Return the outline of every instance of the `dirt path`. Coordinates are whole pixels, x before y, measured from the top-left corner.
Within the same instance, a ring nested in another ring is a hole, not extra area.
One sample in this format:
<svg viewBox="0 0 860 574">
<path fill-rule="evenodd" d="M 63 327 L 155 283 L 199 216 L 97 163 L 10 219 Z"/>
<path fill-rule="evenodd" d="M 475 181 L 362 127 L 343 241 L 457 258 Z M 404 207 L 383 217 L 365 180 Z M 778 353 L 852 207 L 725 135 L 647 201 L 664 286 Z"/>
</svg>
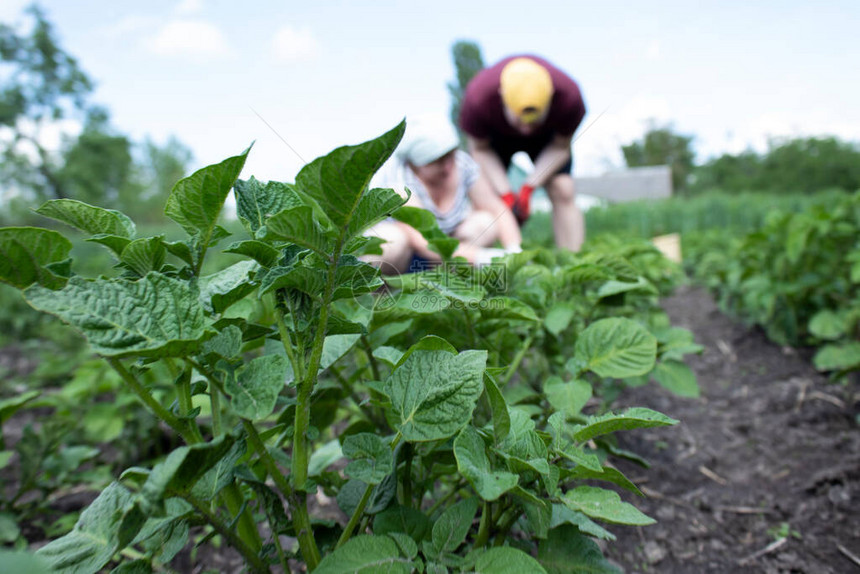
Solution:
<svg viewBox="0 0 860 574">
<path fill-rule="evenodd" d="M 860 523 L 860 430 L 856 418 L 860 409 L 858 384 L 844 386 L 830 383 L 812 369 L 806 357 L 768 342 L 760 332 L 743 327 L 721 314 L 705 290 L 685 288 L 664 303 L 673 324 L 691 329 L 706 351 L 690 361 L 703 392 L 700 400 L 680 399 L 652 385 L 634 390 L 623 399 L 626 404 L 651 407 L 683 421 L 680 426 L 626 434 L 623 445 L 645 456 L 653 465 L 648 469 L 626 464 L 623 469 L 649 497 L 632 502 L 659 522 L 646 528 L 614 527 L 618 540 L 608 546 L 607 554 L 630 574 L 638 572 L 683 573 L 860 573 Z"/>
</svg>

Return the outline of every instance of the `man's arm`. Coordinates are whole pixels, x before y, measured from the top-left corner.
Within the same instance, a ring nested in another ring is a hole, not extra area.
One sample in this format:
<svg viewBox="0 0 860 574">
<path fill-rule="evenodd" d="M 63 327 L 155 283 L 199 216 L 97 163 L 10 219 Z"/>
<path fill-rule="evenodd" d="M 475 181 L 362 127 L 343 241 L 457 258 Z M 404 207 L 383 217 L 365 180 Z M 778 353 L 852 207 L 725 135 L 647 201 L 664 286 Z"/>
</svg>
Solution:
<svg viewBox="0 0 860 574">
<path fill-rule="evenodd" d="M 535 188 L 543 186 L 571 157 L 571 150 L 572 136 L 564 136 L 556 135 L 550 143 L 544 148 L 536 159 L 533 171 L 526 180 L 526 184 Z"/>
<path fill-rule="evenodd" d="M 467 136 L 468 149 L 470 153 L 481 169 L 482 173 L 486 178 L 491 188 L 497 195 L 501 195 L 511 191 L 509 182 L 507 176 L 507 171 L 495 151 L 490 147 L 490 143 L 488 139 L 481 139 Z"/>
</svg>

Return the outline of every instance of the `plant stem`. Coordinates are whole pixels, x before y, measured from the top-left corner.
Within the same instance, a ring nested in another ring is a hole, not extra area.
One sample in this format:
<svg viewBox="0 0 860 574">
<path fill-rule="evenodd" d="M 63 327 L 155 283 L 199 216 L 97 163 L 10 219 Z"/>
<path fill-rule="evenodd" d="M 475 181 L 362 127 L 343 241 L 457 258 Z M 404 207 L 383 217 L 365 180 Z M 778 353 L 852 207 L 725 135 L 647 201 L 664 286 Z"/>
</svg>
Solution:
<svg viewBox="0 0 860 574">
<path fill-rule="evenodd" d="M 206 518 L 207 522 L 214 527 L 216 531 L 224 537 L 239 552 L 254 571 L 261 572 L 269 572 L 268 567 L 254 550 L 247 545 L 246 542 L 239 537 L 216 515 L 209 510 L 205 504 L 190 495 L 182 497 L 188 502 L 200 513 Z"/>
<path fill-rule="evenodd" d="M 533 332 L 525 339 L 523 346 L 519 349 L 507 371 L 504 378 L 498 387 L 502 388 L 506 387 L 517 370 L 525 355 L 530 348 L 535 336 Z"/>
<path fill-rule="evenodd" d="M 349 540 L 353 531 L 361 518 L 374 488 L 374 485 L 368 484 L 357 507 L 351 516 L 349 521 L 341 535 L 338 541 L 335 549 L 339 548 Z"/>
<path fill-rule="evenodd" d="M 284 317 L 284 314 L 279 306 L 275 303 L 275 314 L 277 327 L 280 335 L 282 344 L 292 367 L 294 376 L 296 381 L 301 381 L 303 378 L 302 366 L 298 359 L 294 350 L 291 336 Z"/>
<path fill-rule="evenodd" d="M 488 541 L 490 530 L 490 525 L 492 522 L 492 504 L 486 501 L 483 501 L 483 505 L 479 529 L 475 539 L 473 547 L 478 548 L 483 547 Z"/>
<path fill-rule="evenodd" d="M 278 467 L 276 462 L 269 452 L 262 440 L 253 424 L 243 418 L 242 423 L 252 446 L 257 453 L 276 485 L 282 492 L 284 496 L 290 496 L 293 490 L 286 478 Z"/>
<path fill-rule="evenodd" d="M 494 541 L 494 546 L 501 546 L 507 538 L 510 530 L 519 517 L 520 513 L 518 509 L 514 507 L 508 509 L 503 517 L 504 519 Z"/>
<path fill-rule="evenodd" d="M 110 365 L 120 376 L 127 385 L 153 413 L 184 439 L 187 444 L 195 444 L 200 441 L 190 432 L 189 428 L 185 425 L 157 401 L 152 396 L 149 392 L 125 367 L 118 358 L 107 358 L 106 360 Z"/>
<path fill-rule="evenodd" d="M 412 472 L 413 450 L 411 443 L 406 443 L 402 449 L 405 457 L 405 463 L 401 482 L 403 490 L 402 493 L 402 505 L 410 509 L 412 506 Z"/>
<path fill-rule="evenodd" d="M 198 440 L 198 442 L 204 442 L 199 427 L 194 420 L 191 419 L 192 404 L 191 389 L 191 380 L 192 372 L 191 368 L 186 368 L 181 373 L 176 385 L 177 398 L 181 415 L 184 417 L 184 423 L 188 426 L 189 430 Z"/>
<path fill-rule="evenodd" d="M 373 350 L 368 338 L 363 334 L 360 339 L 363 349 L 367 355 L 373 377 L 377 381 L 381 380 L 380 370 L 376 359 L 373 354 Z"/>
<path fill-rule="evenodd" d="M 243 508 L 244 500 L 244 496 L 235 480 L 227 485 L 220 494 L 221 499 L 227 507 L 232 516 L 240 515 L 236 527 L 239 538 L 253 551 L 258 552 L 262 547 L 262 540 L 250 509 L 247 507 Z"/>
<path fill-rule="evenodd" d="M 212 427 L 214 436 L 220 436 L 223 432 L 221 417 L 221 409 L 220 390 L 210 384 L 210 406 L 212 413 Z"/>
<path fill-rule="evenodd" d="M 221 494 L 221 498 L 231 514 L 235 516 L 241 511 L 237 528 L 240 537 L 244 542 L 257 551 L 262 548 L 262 540 L 249 508 L 241 509 L 245 499 L 238 485 L 235 481 L 227 485 Z M 223 391 L 220 382 L 209 369 L 190 358 L 186 358 L 186 362 L 206 378 L 210 385 L 210 401 L 214 396 L 213 407 L 213 416 L 215 412 L 216 404 L 220 410 L 220 395 Z M 220 434 L 220 412 L 219 413 L 219 429 L 216 434 Z M 215 420 L 213 417 L 213 429 Z"/>
</svg>

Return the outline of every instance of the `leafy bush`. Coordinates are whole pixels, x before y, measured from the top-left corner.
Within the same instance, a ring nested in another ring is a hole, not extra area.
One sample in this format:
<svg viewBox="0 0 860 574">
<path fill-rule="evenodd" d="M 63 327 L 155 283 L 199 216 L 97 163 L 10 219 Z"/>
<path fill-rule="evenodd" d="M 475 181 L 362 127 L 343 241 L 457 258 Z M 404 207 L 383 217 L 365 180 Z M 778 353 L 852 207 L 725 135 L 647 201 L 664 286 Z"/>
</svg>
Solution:
<svg viewBox="0 0 860 574">
<path fill-rule="evenodd" d="M 780 344 L 821 346 L 813 361 L 819 369 L 839 373 L 860 369 L 860 347 L 857 342 L 860 327 L 860 192 L 817 204 L 800 213 L 773 213 L 761 228 L 734 241 L 718 233 L 700 239 L 700 246 L 693 246 L 694 260 L 691 270 L 716 293 L 721 304 L 726 310 L 764 328 L 770 338 Z M 711 249 L 702 246 L 711 243 Z"/>
<path fill-rule="evenodd" d="M 187 232 L 185 238 L 139 237 L 131 220 L 121 213 L 69 200 L 48 201 L 38 212 L 75 227 L 112 252 L 121 276 L 88 279 L 72 272 L 69 241 L 56 231 L 36 228 L 0 228 L 0 247 L 11 256 L 0 277 L 23 291 L 27 303 L 74 326 L 137 398 L 185 443 L 151 468 L 131 467 L 105 488 L 70 532 L 37 551 L 59 572 L 97 572 L 122 554 L 136 557 L 120 569 L 168 564 L 187 542 L 191 527 L 201 526 L 237 549 L 251 571 L 267 571 L 275 563 L 286 572 L 296 558 L 318 573 L 385 567 L 392 571 L 545 571 L 562 562 L 600 572 L 614 571 L 591 538 L 614 538 L 599 523 L 640 525 L 654 522 L 612 490 L 592 485 L 595 480 L 640 495 L 639 489 L 611 464 L 613 457 L 639 458 L 617 447 L 614 432 L 678 423 L 644 407 L 612 412 L 610 402 L 619 389 L 654 379 L 684 396 L 699 392 L 682 356 L 700 350 L 687 330 L 672 328 L 655 302 L 673 276 L 652 246 L 640 245 L 619 255 L 615 246 L 578 255 L 540 250 L 523 252 L 478 270 L 451 258 L 457 242 L 443 235 L 429 212 L 402 206 L 404 200 L 391 189 L 367 189 L 370 178 L 395 149 L 405 129 L 402 124 L 376 140 L 339 149 L 306 165 L 293 184 L 238 180 L 248 151 L 199 171 L 175 185 L 164 212 Z M 375 223 L 391 215 L 417 228 L 444 259 L 443 266 L 383 281 L 359 256 L 379 247 L 363 233 Z M 216 222 L 231 188 L 248 237 L 223 250 L 241 260 L 218 272 L 203 271 L 208 254 L 230 234 Z M 310 514 L 308 499 L 321 492 L 334 498 L 349 520 L 332 524 Z M 297 548 L 283 547 L 281 535 L 297 539 Z"/>
</svg>

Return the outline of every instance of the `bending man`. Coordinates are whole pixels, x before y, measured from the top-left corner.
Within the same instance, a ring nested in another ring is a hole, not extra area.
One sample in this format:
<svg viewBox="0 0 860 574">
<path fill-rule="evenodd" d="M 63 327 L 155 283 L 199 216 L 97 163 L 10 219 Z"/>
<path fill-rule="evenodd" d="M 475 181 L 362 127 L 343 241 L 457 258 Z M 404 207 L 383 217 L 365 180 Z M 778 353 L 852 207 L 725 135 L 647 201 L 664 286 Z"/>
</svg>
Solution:
<svg viewBox="0 0 860 574">
<path fill-rule="evenodd" d="M 574 202 L 575 191 L 572 173 L 572 139 L 585 114 L 585 106 L 577 83 L 545 60 L 535 56 L 516 56 L 507 58 L 477 74 L 467 86 L 461 110 L 460 125 L 467 136 L 470 152 L 495 191 L 513 211 L 520 223 L 528 219 L 530 198 L 534 188 L 543 187 L 547 190 L 553 209 L 552 217 L 556 243 L 560 247 L 578 251 L 585 238 L 584 217 Z M 506 176 L 513 154 L 519 151 L 527 152 L 535 164 L 518 194 L 514 193 Z"/>
</svg>

